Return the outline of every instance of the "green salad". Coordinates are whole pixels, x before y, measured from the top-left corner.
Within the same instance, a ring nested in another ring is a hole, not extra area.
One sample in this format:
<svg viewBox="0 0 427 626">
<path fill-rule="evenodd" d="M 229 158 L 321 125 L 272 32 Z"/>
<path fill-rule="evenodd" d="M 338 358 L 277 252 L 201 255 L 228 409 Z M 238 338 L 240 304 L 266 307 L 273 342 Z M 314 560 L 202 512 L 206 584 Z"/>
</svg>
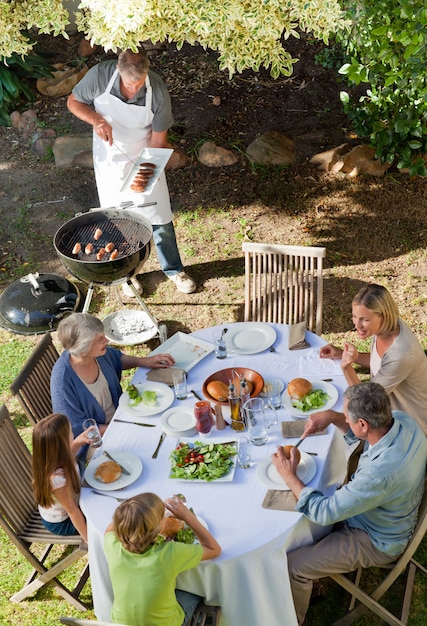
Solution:
<svg viewBox="0 0 427 626">
<path fill-rule="evenodd" d="M 198 479 L 199 480 L 211 481 L 220 478 L 226 474 L 234 464 L 232 457 L 236 454 L 236 444 L 207 444 L 197 441 L 194 443 L 179 443 L 175 450 L 171 454 L 171 478 L 176 478 L 192 480 Z"/>
<path fill-rule="evenodd" d="M 144 404 L 148 406 L 152 406 L 156 404 L 157 399 L 157 395 L 155 391 L 145 390 L 140 393 L 135 385 L 131 383 L 127 387 L 126 391 L 129 397 L 129 406 L 136 406 L 142 402 Z"/>
<path fill-rule="evenodd" d="M 171 539 L 163 537 L 162 535 L 158 535 L 155 541 L 156 544 L 159 545 L 171 540 L 187 544 L 193 544 L 195 540 L 195 534 L 193 530 L 186 524 L 183 529 L 179 530 L 175 537 Z"/>
<path fill-rule="evenodd" d="M 298 400 L 292 400 L 292 406 L 298 409 L 303 412 L 307 412 L 307 411 L 320 408 L 324 406 L 330 398 L 326 392 L 321 389 L 313 389 L 304 396 L 304 397 Z"/>
</svg>

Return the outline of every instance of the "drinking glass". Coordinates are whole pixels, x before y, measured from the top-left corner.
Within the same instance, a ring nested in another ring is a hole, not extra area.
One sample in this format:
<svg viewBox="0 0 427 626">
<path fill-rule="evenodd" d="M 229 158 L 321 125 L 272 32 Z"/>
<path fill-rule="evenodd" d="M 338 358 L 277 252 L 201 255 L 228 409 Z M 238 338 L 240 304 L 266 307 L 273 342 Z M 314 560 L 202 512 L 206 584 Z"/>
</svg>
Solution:
<svg viewBox="0 0 427 626">
<path fill-rule="evenodd" d="M 177 370 L 173 372 L 173 381 L 176 398 L 179 400 L 183 400 L 187 398 L 187 385 L 186 374 L 184 370 Z"/>
<path fill-rule="evenodd" d="M 281 394 L 281 390 L 282 386 L 280 380 L 275 378 L 268 381 L 267 386 L 267 392 L 268 402 L 272 409 L 277 410 L 281 408 L 282 400 Z"/>
<path fill-rule="evenodd" d="M 83 429 L 85 430 L 89 429 L 87 435 L 90 440 L 90 446 L 93 448 L 100 448 L 102 445 L 102 438 L 96 420 L 91 418 L 89 418 L 83 421 Z"/>
<path fill-rule="evenodd" d="M 258 398 L 254 398 L 247 401 L 243 406 L 245 417 L 251 443 L 258 446 L 263 445 L 268 442 L 268 430 L 265 422 L 264 403 L 262 399 Z"/>
<path fill-rule="evenodd" d="M 269 429 L 274 425 L 276 424 L 278 420 L 277 411 L 268 403 L 265 407 L 265 420 L 266 428 Z"/>
<path fill-rule="evenodd" d="M 238 463 L 240 468 L 246 469 L 250 467 L 251 458 L 250 447 L 250 443 L 248 437 L 241 437 L 238 441 Z"/>
</svg>

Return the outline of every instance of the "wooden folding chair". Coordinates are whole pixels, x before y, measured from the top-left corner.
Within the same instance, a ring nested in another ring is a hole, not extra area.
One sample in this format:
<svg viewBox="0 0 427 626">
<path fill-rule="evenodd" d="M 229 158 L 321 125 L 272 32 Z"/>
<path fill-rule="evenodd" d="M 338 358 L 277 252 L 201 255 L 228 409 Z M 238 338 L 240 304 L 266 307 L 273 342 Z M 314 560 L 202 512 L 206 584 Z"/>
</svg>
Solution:
<svg viewBox="0 0 427 626">
<path fill-rule="evenodd" d="M 346 626 L 351 624 L 362 615 L 371 611 L 377 615 L 388 624 L 395 626 L 406 626 L 408 619 L 415 575 L 417 568 L 427 575 L 427 569 L 413 558 L 416 551 L 427 532 L 427 481 L 425 481 L 425 490 L 419 511 L 418 520 L 414 533 L 407 547 L 400 557 L 392 564 L 386 568 L 389 572 L 378 586 L 369 594 L 361 590 L 359 586 L 362 572 L 362 567 L 357 570 L 354 584 L 346 575 L 340 574 L 329 575 L 331 578 L 352 595 L 352 599 L 348 612 L 341 618 L 334 622 L 331 626 Z M 406 572 L 406 582 L 400 619 L 395 616 L 381 605 L 379 601 L 400 575 Z M 356 599 L 361 603 L 353 609 Z"/>
<path fill-rule="evenodd" d="M 245 300 L 244 321 L 253 321 L 292 324 L 305 321 L 308 329 L 320 335 L 322 331 L 323 289 L 323 259 L 326 255 L 326 249 L 322 247 L 308 247 L 248 242 L 243 242 L 242 249 L 245 254 Z"/>
<path fill-rule="evenodd" d="M 10 386 L 11 391 L 18 399 L 23 409 L 31 424 L 34 425 L 46 416 L 52 413 L 52 406 L 50 388 L 50 380 L 52 369 L 59 355 L 52 341 L 51 334 L 47 332 L 40 341 L 18 375 Z"/>
<path fill-rule="evenodd" d="M 57 579 L 58 575 L 79 559 L 87 554 L 87 545 L 79 535 L 69 536 L 54 535 L 46 530 L 41 521 L 34 498 L 32 488 L 32 466 L 31 455 L 10 418 L 7 408 L 3 404 L 0 408 L 0 526 L 9 538 L 34 569 L 22 589 L 9 599 L 14 602 L 20 602 L 45 585 L 53 585 L 59 594 L 79 610 L 87 610 L 86 606 L 79 600 L 79 596 L 89 576 L 89 567 L 86 565 L 74 589 L 70 590 Z M 49 568 L 46 564 L 46 559 L 55 545 L 76 546 L 72 551 L 66 550 L 63 556 Z M 41 547 L 33 544 L 42 544 L 46 546 L 41 556 L 37 556 L 35 551 Z"/>
</svg>

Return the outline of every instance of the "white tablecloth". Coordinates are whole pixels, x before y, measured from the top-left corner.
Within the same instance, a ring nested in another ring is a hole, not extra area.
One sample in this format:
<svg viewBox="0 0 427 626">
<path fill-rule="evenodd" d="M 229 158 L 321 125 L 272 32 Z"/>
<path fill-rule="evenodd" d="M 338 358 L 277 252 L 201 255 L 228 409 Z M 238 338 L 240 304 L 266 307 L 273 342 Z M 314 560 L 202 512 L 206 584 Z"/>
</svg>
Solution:
<svg viewBox="0 0 427 626">
<path fill-rule="evenodd" d="M 156 424 L 156 429 L 112 422 L 104 435 L 104 448 L 110 452 L 126 450 L 135 454 L 143 461 L 143 472 L 137 481 L 122 491 L 114 491 L 109 494 L 125 497 L 148 491 L 156 493 L 163 499 L 179 492 L 184 493 L 190 506 L 205 520 L 224 551 L 218 559 L 201 563 L 198 567 L 179 576 L 177 587 L 202 595 L 209 604 L 218 604 L 222 607 L 221 626 L 258 626 L 284 623 L 288 626 L 297 625 L 288 578 L 286 551 L 310 543 L 326 531 L 311 524 L 299 513 L 264 509 L 261 505 L 268 489 L 256 477 L 256 463 L 270 456 L 283 441 L 280 422 L 292 419 L 282 407 L 279 412 L 279 424 L 271 429 L 268 443 L 260 447 L 252 446 L 252 465 L 247 471 L 237 467 L 233 482 L 196 483 L 169 479 L 170 463 L 169 456 L 176 443 L 176 438 L 166 437 L 156 460 L 151 458 L 161 433 L 160 415 L 144 418 L 145 422 Z M 282 325 L 273 325 L 276 331 L 275 352 L 266 351 L 252 355 L 230 354 L 224 361 L 217 360 L 212 352 L 188 373 L 188 387 L 202 395 L 202 384 L 206 377 L 218 370 L 230 367 L 250 367 L 266 378 L 276 376 L 285 382 L 300 374 L 300 360 L 309 354 L 309 350 L 288 351 L 288 328 Z M 102 545 L 104 532 L 118 503 L 113 499 L 93 494 L 89 488 L 82 488 L 81 506 L 87 518 L 89 539 L 89 558 L 94 607 L 98 620 L 109 621 L 112 601 L 112 591 Z M 311 437 L 300 449 L 316 452 L 317 473 L 309 484 L 331 493 L 341 481 L 345 470 L 345 457 L 342 437 L 331 427 L 326 435 Z M 233 439 L 239 435 L 228 427 L 221 431 L 213 430 L 210 438 L 213 442 Z M 343 375 L 328 376 L 339 391 L 338 409 L 342 406 L 342 393 L 347 386 Z M 325 343 L 320 337 L 307 333 L 313 351 Z M 212 342 L 212 329 L 195 332 L 193 336 Z M 134 382 L 145 381 L 145 370 L 139 369 L 134 376 Z M 131 420 L 119 407 L 114 417 Z M 195 398 L 191 395 L 183 404 L 194 406 Z M 324 373 L 319 363 L 322 378 Z"/>
</svg>

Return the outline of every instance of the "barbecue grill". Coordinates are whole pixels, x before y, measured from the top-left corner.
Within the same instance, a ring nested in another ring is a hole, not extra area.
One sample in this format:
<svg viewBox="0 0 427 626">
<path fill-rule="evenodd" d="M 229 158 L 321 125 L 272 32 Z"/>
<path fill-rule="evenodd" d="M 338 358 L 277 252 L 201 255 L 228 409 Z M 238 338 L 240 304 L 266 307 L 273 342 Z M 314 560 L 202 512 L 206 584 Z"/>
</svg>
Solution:
<svg viewBox="0 0 427 626">
<path fill-rule="evenodd" d="M 95 285 L 114 286 L 127 282 L 153 325 L 153 336 L 159 332 L 159 326 L 132 283 L 131 278 L 139 273 L 149 257 L 152 233 L 152 227 L 150 223 L 132 203 L 125 203 L 118 207 L 92 209 L 86 213 L 78 214 L 62 226 L 54 235 L 54 247 L 62 263 L 71 274 L 89 285 L 84 305 L 83 312 L 88 312 Z M 112 253 L 104 250 L 109 243 L 117 254 L 111 257 Z M 75 245 L 80 243 L 80 251 L 75 252 Z M 90 244 L 94 247 L 90 253 L 86 248 Z M 146 203 L 137 207 L 149 206 L 154 203 Z M 101 235 L 95 239 L 96 232 Z"/>
</svg>

